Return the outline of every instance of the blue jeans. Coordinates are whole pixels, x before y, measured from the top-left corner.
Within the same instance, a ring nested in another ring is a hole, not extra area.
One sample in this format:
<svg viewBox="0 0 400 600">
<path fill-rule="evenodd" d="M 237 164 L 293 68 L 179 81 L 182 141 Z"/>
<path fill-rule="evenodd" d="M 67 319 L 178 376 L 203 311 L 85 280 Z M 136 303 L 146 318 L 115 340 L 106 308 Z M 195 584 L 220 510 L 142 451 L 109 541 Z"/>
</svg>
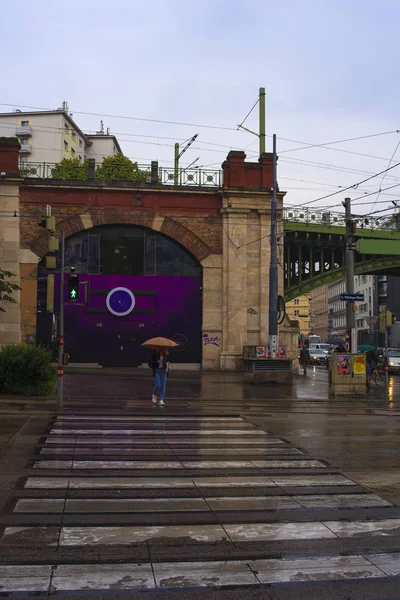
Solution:
<svg viewBox="0 0 400 600">
<path fill-rule="evenodd" d="M 160 400 L 163 400 L 165 396 L 166 388 L 167 377 L 167 373 L 165 370 L 161 369 L 156 369 L 155 371 L 154 382 L 154 386 L 153 395 L 157 395 L 158 390 L 160 390 L 159 397 L 160 395 Z"/>
</svg>

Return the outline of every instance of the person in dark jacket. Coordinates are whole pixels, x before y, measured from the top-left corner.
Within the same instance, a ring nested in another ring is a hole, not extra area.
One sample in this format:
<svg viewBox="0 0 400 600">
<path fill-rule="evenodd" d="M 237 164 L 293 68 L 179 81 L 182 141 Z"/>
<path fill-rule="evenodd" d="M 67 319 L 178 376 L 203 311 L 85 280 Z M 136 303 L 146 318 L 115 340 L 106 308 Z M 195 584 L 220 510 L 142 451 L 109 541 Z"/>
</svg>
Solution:
<svg viewBox="0 0 400 600">
<path fill-rule="evenodd" d="M 167 348 L 160 348 L 156 351 L 155 351 L 148 363 L 150 368 L 153 370 L 154 384 L 152 399 L 153 404 L 158 404 L 157 395 L 159 392 L 159 406 L 165 406 L 164 400 L 166 389 L 166 384 L 169 371 L 170 362 L 168 358 L 169 354 Z"/>
<path fill-rule="evenodd" d="M 304 375 L 308 374 L 307 373 L 307 365 L 310 361 L 310 354 L 308 348 L 305 346 L 303 346 L 300 352 L 300 364 L 303 368 Z"/>
</svg>

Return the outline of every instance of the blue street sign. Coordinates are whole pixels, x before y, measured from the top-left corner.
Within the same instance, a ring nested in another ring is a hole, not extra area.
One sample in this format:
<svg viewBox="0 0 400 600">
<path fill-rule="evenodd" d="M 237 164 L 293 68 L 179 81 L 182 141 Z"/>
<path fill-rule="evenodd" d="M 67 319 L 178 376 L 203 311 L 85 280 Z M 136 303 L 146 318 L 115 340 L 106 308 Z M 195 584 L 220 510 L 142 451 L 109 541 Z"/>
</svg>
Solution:
<svg viewBox="0 0 400 600">
<path fill-rule="evenodd" d="M 341 293 L 340 296 L 340 300 L 345 301 L 357 302 L 358 301 L 364 301 L 364 294 L 360 293 L 351 294 Z"/>
</svg>

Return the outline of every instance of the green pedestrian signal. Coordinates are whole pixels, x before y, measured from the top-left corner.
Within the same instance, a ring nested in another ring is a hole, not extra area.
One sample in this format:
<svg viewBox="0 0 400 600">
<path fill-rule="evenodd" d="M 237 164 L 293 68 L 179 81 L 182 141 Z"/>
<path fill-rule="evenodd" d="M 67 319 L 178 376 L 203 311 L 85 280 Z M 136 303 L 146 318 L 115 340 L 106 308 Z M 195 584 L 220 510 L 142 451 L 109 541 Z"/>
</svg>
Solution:
<svg viewBox="0 0 400 600">
<path fill-rule="evenodd" d="M 74 274 L 69 276 L 68 283 L 68 297 L 71 301 L 75 301 L 78 299 L 79 295 L 79 279 L 77 275 Z"/>
</svg>

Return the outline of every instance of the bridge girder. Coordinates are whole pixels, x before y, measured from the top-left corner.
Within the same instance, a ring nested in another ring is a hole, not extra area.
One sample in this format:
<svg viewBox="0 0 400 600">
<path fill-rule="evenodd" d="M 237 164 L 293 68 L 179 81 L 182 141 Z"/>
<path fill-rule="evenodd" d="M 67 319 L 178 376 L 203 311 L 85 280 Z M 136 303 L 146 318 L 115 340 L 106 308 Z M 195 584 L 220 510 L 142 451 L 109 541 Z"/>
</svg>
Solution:
<svg viewBox="0 0 400 600">
<path fill-rule="evenodd" d="M 297 297 L 308 293 L 320 286 L 332 283 L 345 278 L 345 266 L 328 270 L 318 275 L 315 275 L 306 280 L 285 289 L 285 300 L 289 301 Z M 370 259 L 355 263 L 355 275 L 366 274 L 393 274 L 400 275 L 400 257 L 396 256 L 385 257 L 383 256 L 375 256 Z"/>
</svg>

